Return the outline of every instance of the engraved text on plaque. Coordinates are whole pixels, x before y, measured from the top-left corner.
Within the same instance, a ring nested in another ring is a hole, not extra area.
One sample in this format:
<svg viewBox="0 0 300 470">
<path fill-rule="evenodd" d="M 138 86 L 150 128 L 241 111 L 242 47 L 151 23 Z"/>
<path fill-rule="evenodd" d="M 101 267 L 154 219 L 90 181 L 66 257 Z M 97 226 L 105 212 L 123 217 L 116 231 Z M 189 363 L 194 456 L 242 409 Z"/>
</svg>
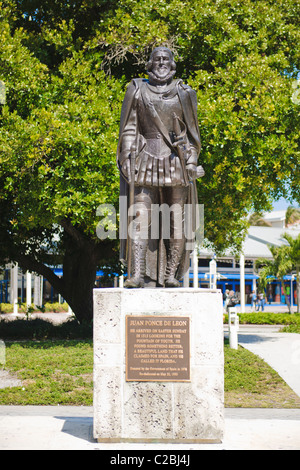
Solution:
<svg viewBox="0 0 300 470">
<path fill-rule="evenodd" d="M 190 381 L 190 317 L 148 316 L 140 316 L 126 315 L 126 381 Z"/>
</svg>

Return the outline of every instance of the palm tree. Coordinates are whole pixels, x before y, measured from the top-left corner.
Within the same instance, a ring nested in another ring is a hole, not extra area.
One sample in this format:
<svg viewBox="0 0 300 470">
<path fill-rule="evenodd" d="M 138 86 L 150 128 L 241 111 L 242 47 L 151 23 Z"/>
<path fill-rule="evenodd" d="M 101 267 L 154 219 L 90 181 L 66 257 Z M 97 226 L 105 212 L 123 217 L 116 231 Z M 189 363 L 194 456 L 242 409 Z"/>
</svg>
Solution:
<svg viewBox="0 0 300 470">
<path fill-rule="evenodd" d="M 263 265 L 259 271 L 260 285 L 265 288 L 271 277 L 272 278 L 276 278 L 281 281 L 286 302 L 288 307 L 289 313 L 292 313 L 291 309 L 291 305 L 287 294 L 286 289 L 284 282 L 284 276 L 291 272 L 293 265 L 290 256 L 290 246 L 286 245 L 281 246 L 268 246 L 274 259 L 269 259 L 261 258 L 256 261 L 256 265 Z"/>
<path fill-rule="evenodd" d="M 286 211 L 285 226 L 291 225 L 295 223 L 296 222 L 300 221 L 300 208 L 296 208 L 292 206 L 289 206 Z"/>
<path fill-rule="evenodd" d="M 294 238 L 290 235 L 286 233 L 283 236 L 284 240 L 285 238 L 289 244 L 289 256 L 291 260 L 292 264 L 292 269 L 296 269 L 296 276 L 297 296 L 297 313 L 300 313 L 300 233 L 297 238 Z"/>
<path fill-rule="evenodd" d="M 270 223 L 265 220 L 264 219 L 262 213 L 258 212 L 253 212 L 250 216 L 248 221 L 251 226 L 265 226 L 270 227 L 272 226 L 271 223 Z"/>
</svg>

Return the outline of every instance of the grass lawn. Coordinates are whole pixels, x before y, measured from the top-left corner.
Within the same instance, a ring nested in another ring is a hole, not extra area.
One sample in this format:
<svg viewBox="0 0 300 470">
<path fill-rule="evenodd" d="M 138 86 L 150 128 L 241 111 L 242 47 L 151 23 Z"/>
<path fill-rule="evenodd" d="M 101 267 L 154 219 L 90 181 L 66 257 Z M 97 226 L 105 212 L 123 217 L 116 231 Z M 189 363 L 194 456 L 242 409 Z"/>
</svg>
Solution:
<svg viewBox="0 0 300 470">
<path fill-rule="evenodd" d="M 45 341 L 30 341 L 6 342 L 6 360 L 5 369 L 15 374 L 24 384 L 20 387 L 0 389 L 0 405 L 92 405 L 93 395 L 93 347 L 92 340 L 47 340 Z M 300 399 L 270 367 L 258 357 L 240 346 L 238 350 L 231 349 L 225 342 L 225 406 L 232 407 L 300 408 Z"/>
<path fill-rule="evenodd" d="M 16 374 L 23 383 L 23 387 L 16 387 L 0 389 L 0 404 L 5 405 L 81 405 L 92 405 L 93 395 L 93 349 L 92 340 L 49 340 L 41 341 L 6 342 L 6 358 L 5 369 Z"/>
<path fill-rule="evenodd" d="M 262 408 L 300 408 L 300 398 L 268 364 L 259 357 L 240 346 L 235 350 L 230 348 L 226 341 L 224 351 L 224 355 L 225 363 L 224 367 L 225 379 L 225 407 Z"/>
</svg>

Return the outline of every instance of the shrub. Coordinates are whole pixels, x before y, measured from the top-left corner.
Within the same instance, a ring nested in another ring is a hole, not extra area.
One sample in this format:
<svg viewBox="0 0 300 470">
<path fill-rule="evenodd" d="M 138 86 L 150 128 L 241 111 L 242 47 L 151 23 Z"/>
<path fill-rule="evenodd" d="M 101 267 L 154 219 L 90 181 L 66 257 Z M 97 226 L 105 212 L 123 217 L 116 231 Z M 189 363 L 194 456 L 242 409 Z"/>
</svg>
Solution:
<svg viewBox="0 0 300 470">
<path fill-rule="evenodd" d="M 46 302 L 44 306 L 44 311 L 47 312 L 64 312 L 68 311 L 68 307 L 67 303 L 61 304 L 57 302 L 53 303 Z"/>
<path fill-rule="evenodd" d="M 57 302 L 53 303 L 48 302 L 41 306 L 36 306 L 33 304 L 30 305 L 29 310 L 26 303 L 19 304 L 18 307 L 18 312 L 21 313 L 26 313 L 41 312 L 67 312 L 68 310 L 68 304 L 66 303 L 61 304 Z M 13 313 L 13 305 L 9 303 L 0 303 L 0 313 Z"/>
<path fill-rule="evenodd" d="M 0 312 L 3 313 L 12 313 L 13 311 L 13 305 L 8 303 L 1 303 L 0 306 Z"/>
<path fill-rule="evenodd" d="M 255 312 L 251 313 L 238 313 L 239 319 L 239 324 L 251 324 L 264 325 L 262 324 L 271 325 L 277 324 L 282 325 L 296 325 L 300 326 L 300 315 L 298 314 L 281 313 L 259 312 Z M 224 323 L 228 323 L 228 316 L 227 313 L 224 317 Z"/>
<path fill-rule="evenodd" d="M 38 309 L 32 303 L 28 308 L 26 303 L 21 303 L 23 304 L 19 305 L 18 311 L 21 313 L 32 313 L 36 311 L 38 311 Z"/>
</svg>

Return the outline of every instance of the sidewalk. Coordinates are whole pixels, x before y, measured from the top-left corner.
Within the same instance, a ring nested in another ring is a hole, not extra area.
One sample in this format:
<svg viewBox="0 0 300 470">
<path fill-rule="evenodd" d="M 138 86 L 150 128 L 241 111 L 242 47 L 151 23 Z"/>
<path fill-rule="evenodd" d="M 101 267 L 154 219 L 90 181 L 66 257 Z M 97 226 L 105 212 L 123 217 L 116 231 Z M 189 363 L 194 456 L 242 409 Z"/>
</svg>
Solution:
<svg viewBox="0 0 300 470">
<path fill-rule="evenodd" d="M 100 450 L 109 452 L 124 451 L 139 451 L 139 455 L 150 450 L 159 453 L 163 451 L 184 452 L 204 450 L 300 450 L 300 410 L 260 409 L 225 409 L 225 434 L 222 444 L 167 444 L 119 443 L 109 444 L 97 443 L 92 436 L 93 415 L 91 407 L 72 407 L 56 406 L 50 407 L 16 406 L 0 406 L 0 450 Z"/>
<path fill-rule="evenodd" d="M 266 303 L 264 306 L 264 312 L 277 313 L 289 313 L 287 305 L 279 304 L 270 304 Z M 255 312 L 255 308 L 250 306 L 251 305 L 246 305 L 245 308 L 245 313 L 250 313 Z M 297 309 L 297 306 L 293 306 L 291 307 L 292 313 L 296 313 Z M 237 305 L 237 309 L 238 313 L 242 311 L 240 305 Z M 260 313 L 261 311 L 261 307 L 259 311 Z"/>
</svg>

